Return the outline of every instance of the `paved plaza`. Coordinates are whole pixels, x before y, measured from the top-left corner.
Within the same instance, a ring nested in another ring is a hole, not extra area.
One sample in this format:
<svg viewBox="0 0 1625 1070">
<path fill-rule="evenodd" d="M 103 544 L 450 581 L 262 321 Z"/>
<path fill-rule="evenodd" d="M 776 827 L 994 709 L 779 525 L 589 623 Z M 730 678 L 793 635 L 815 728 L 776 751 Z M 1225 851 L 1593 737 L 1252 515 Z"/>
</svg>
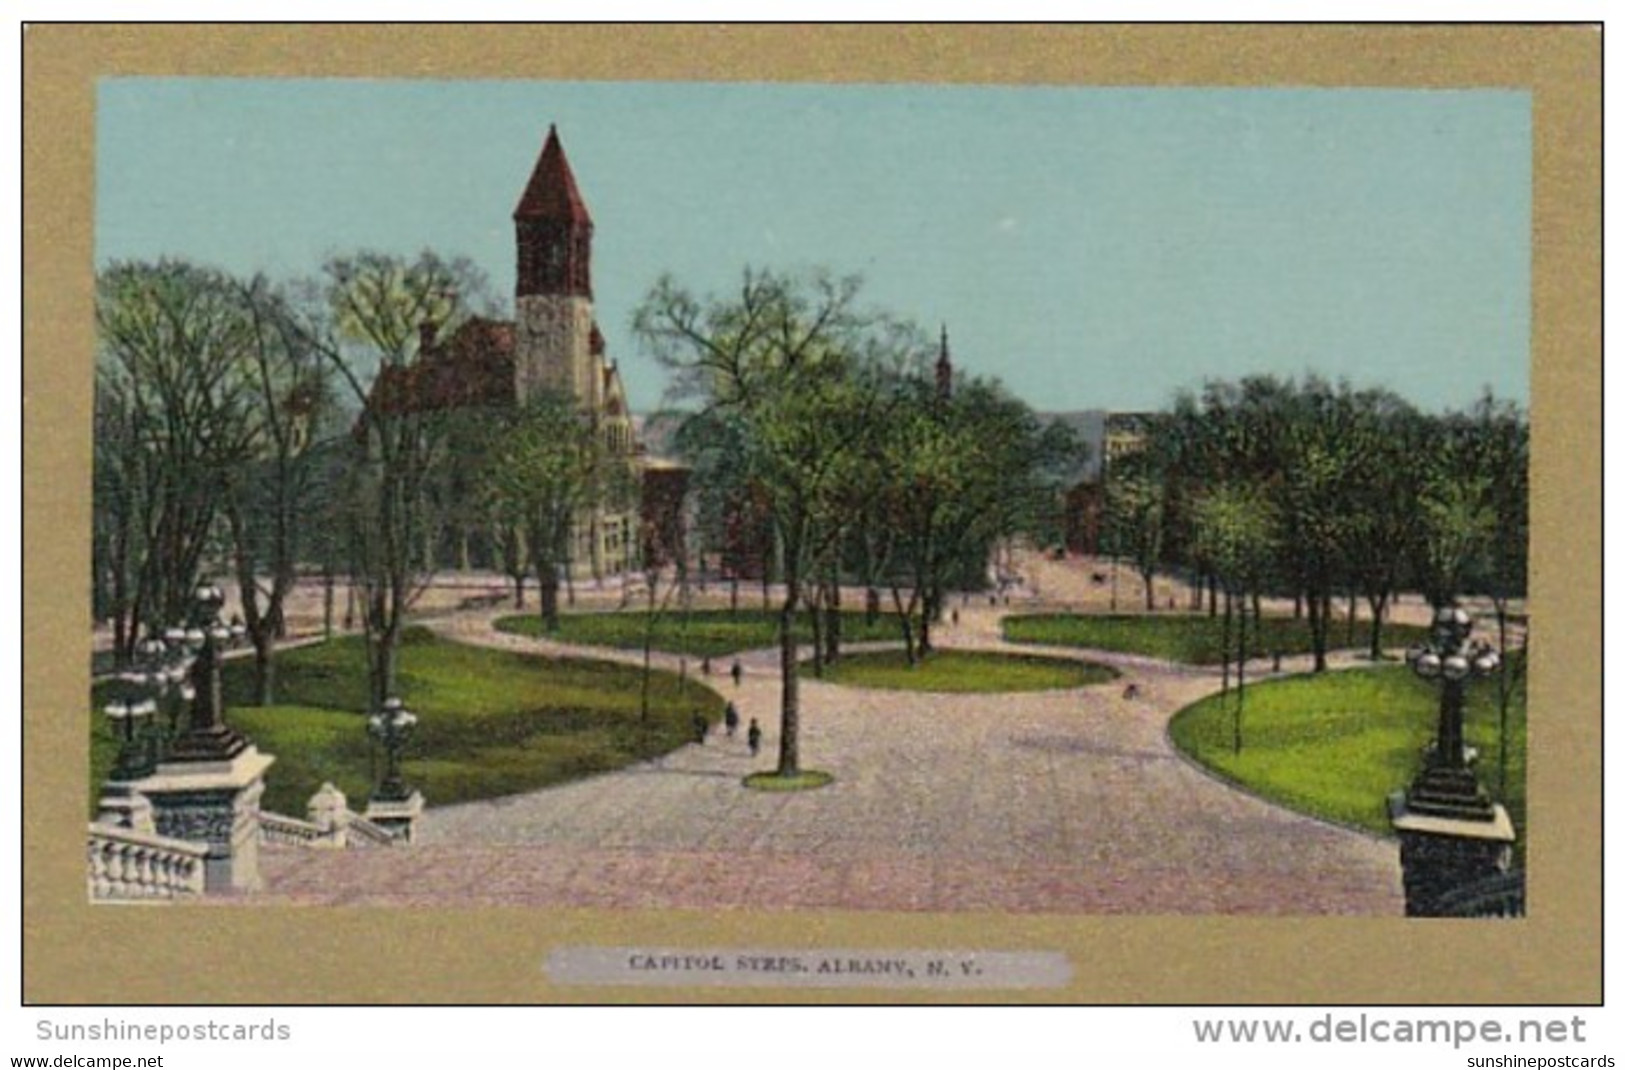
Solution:
<svg viewBox="0 0 1625 1070">
<path fill-rule="evenodd" d="M 765 730 L 762 754 L 750 757 L 742 730 L 621 771 L 523 795 L 429 810 L 418 848 L 337 852 L 270 850 L 261 861 L 269 886 L 255 901 L 352 904 L 740 909 L 812 909 L 1129 914 L 1400 914 L 1404 904 L 1394 844 L 1292 813 L 1225 785 L 1181 758 L 1165 735 L 1171 713 L 1219 687 L 1219 674 L 1126 655 L 1088 654 L 1123 673 L 1116 682 L 1073 690 L 992 695 L 865 690 L 802 679 L 801 764 L 832 773 L 836 782 L 819 790 L 777 794 L 746 789 L 741 777 L 776 765 L 779 685 L 776 650 L 746 654 L 740 688 L 719 672 L 711 683 Z M 537 653 L 572 653 L 637 662 L 637 655 L 576 648 L 496 632 L 490 625 L 499 612 L 445 616 L 433 626 L 448 638 Z M 939 632 L 940 646 L 1000 650 L 997 607 L 963 609 L 960 624 Z"/>
</svg>

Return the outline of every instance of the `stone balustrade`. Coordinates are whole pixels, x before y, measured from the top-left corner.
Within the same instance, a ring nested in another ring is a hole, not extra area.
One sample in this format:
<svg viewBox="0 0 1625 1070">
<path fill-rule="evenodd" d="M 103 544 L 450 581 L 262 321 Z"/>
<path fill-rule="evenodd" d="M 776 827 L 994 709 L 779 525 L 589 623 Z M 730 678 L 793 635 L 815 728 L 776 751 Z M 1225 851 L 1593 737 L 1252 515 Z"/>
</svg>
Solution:
<svg viewBox="0 0 1625 1070">
<path fill-rule="evenodd" d="M 92 900 L 169 900 L 203 895 L 204 890 L 206 845 L 111 825 L 92 823 L 88 826 L 88 888 Z"/>
</svg>

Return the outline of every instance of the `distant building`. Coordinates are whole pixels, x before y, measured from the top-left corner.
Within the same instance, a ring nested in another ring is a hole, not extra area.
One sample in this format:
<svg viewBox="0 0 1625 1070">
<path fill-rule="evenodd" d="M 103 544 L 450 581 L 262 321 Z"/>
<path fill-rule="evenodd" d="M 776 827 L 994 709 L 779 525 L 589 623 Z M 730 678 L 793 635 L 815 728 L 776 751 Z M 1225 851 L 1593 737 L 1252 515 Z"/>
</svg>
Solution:
<svg viewBox="0 0 1625 1070">
<path fill-rule="evenodd" d="M 1067 551 L 1077 554 L 1096 555 L 1103 551 L 1101 539 L 1105 521 L 1105 485 L 1114 464 L 1144 449 L 1148 442 L 1154 413 L 1116 413 L 1088 410 L 1074 413 L 1052 414 L 1048 418 L 1062 421 L 1073 428 L 1088 448 L 1088 459 L 1063 497 L 1063 538 Z"/>
<path fill-rule="evenodd" d="M 571 395 L 602 437 L 610 453 L 634 468 L 641 489 L 639 511 L 601 507 L 583 510 L 574 522 L 571 571 L 576 578 L 599 577 L 636 567 L 647 554 L 666 562 L 681 550 L 687 470 L 676 463 L 649 456 L 639 443 L 618 367 L 606 354 L 605 340 L 594 317 L 591 266 L 593 224 L 555 129 L 551 129 L 513 215 L 517 262 L 515 321 L 472 318 L 441 339 L 432 323 L 422 325 L 418 359 L 408 367 L 386 368 L 375 384 L 370 404 L 411 409 L 515 408 L 542 390 Z"/>
<path fill-rule="evenodd" d="M 1112 464 L 1131 454 L 1142 451 L 1147 444 L 1154 415 L 1146 413 L 1110 413 L 1105 417 L 1102 456 L 1105 473 L 1108 478 Z"/>
</svg>

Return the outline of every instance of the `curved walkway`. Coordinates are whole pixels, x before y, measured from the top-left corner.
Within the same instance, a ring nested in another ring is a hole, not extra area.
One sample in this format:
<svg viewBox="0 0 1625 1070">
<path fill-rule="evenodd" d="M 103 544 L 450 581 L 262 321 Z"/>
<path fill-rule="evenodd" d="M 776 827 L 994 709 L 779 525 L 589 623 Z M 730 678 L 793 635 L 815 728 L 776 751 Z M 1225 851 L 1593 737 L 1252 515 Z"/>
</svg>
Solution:
<svg viewBox="0 0 1625 1070">
<path fill-rule="evenodd" d="M 737 690 L 718 665 L 711 685 L 738 702 L 745 723 L 756 717 L 765 733 L 762 753 L 753 760 L 742 737 L 714 736 L 656 761 L 554 788 L 497 800 L 430 809 L 419 846 L 411 850 L 267 853 L 267 899 L 304 902 L 683 908 L 805 908 L 1113 914 L 1400 914 L 1402 893 L 1395 845 L 1287 811 L 1225 786 L 1180 757 L 1165 735 L 1171 713 L 1218 687 L 1217 673 L 1134 656 L 1008 645 L 998 637 L 998 610 L 963 610 L 961 624 L 938 632 L 939 646 L 1041 652 L 1111 663 L 1125 675 L 1116 682 L 1081 689 L 999 695 L 941 694 L 855 689 L 802 678 L 802 765 L 835 773 L 836 783 L 816 791 L 778 794 L 744 789 L 743 775 L 776 765 L 779 685 L 776 650 L 743 654 L 744 682 Z M 495 611 L 436 620 L 435 631 L 461 641 L 544 654 L 567 653 L 641 663 L 638 653 L 579 648 L 494 631 Z M 678 669 L 680 658 L 657 654 L 660 667 Z M 1138 699 L 1123 697 L 1128 682 L 1139 685 Z"/>
</svg>

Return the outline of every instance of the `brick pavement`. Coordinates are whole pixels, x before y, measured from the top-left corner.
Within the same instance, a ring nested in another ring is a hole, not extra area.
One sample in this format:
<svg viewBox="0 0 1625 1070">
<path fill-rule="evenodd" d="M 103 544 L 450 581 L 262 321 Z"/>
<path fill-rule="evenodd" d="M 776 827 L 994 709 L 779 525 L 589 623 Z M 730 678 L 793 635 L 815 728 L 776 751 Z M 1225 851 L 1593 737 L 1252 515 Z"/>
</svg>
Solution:
<svg viewBox="0 0 1625 1070">
<path fill-rule="evenodd" d="M 775 765 L 778 687 L 775 651 L 746 654 L 743 687 L 719 674 L 711 682 L 765 729 L 763 754 L 752 760 L 742 735 L 685 747 L 655 762 L 520 796 L 429 810 L 420 847 L 385 851 L 267 851 L 262 861 L 269 888 L 253 900 L 303 903 L 977 911 L 1101 914 L 1399 914 L 1403 908 L 1396 849 L 1391 843 L 1294 814 L 1223 785 L 1178 756 L 1164 734 L 1170 713 L 1219 686 L 1216 673 L 1123 655 L 1089 655 L 1120 668 L 1122 680 L 1085 689 L 1001 695 L 948 695 L 854 689 L 803 679 L 802 765 L 832 772 L 836 783 L 815 791 L 781 794 L 750 791 L 739 782 L 746 773 Z M 494 631 L 489 612 L 445 618 L 433 626 L 450 638 L 539 653 L 584 652 Z M 939 631 L 941 646 L 1000 649 L 995 609 L 962 609 L 960 626 Z M 636 662 L 636 654 L 594 650 L 591 655 Z M 1130 680 L 1141 688 L 1138 700 L 1122 697 Z"/>
</svg>

